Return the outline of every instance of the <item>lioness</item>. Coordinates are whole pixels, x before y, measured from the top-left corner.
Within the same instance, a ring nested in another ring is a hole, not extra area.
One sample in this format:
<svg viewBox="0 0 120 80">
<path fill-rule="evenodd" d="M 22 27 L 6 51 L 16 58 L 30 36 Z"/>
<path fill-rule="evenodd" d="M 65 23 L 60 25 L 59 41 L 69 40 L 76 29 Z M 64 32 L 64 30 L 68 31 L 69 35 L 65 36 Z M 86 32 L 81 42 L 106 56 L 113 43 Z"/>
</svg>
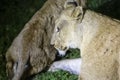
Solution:
<svg viewBox="0 0 120 80">
<path fill-rule="evenodd" d="M 37 11 L 30 21 L 27 23 L 23 29 L 19 34 L 14 40 L 7 52 L 6 55 L 7 64 L 6 65 L 7 73 L 10 80 L 17 80 L 24 79 L 24 76 L 27 77 L 33 74 L 35 74 L 41 71 L 48 65 L 52 63 L 55 58 L 56 52 L 56 50 L 52 47 L 50 45 L 50 41 L 53 31 L 54 27 L 54 23 L 55 19 L 59 16 L 59 14 L 63 9 L 63 5 L 64 7 L 65 0 L 48 0 L 41 9 Z"/>
<path fill-rule="evenodd" d="M 80 6 L 79 6 L 77 2 L 73 0 L 70 0 L 70 3 L 69 1 L 65 4 L 65 8 L 62 12 L 60 16 L 56 21 L 55 26 L 54 33 L 52 36 L 51 43 L 59 52 L 59 54 L 64 55 L 66 51 L 70 48 L 79 48 L 81 51 L 82 62 L 81 66 L 81 70 L 79 78 L 79 80 L 120 80 L 120 21 L 113 19 L 99 13 L 97 13 L 88 9 L 85 10 L 81 3 Z"/>
</svg>

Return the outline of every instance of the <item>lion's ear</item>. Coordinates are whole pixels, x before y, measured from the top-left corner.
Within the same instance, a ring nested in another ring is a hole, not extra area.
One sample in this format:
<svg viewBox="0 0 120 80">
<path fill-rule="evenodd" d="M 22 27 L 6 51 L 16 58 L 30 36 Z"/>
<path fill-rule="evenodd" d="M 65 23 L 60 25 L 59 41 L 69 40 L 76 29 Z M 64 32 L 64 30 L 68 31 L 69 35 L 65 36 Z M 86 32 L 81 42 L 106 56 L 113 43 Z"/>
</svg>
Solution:
<svg viewBox="0 0 120 80">
<path fill-rule="evenodd" d="M 65 1 L 64 7 L 65 9 L 71 7 L 75 7 L 79 6 L 79 4 L 78 0 L 66 0 L 66 3 Z"/>
<path fill-rule="evenodd" d="M 82 8 L 86 8 L 87 7 L 86 2 L 87 4 L 87 0 L 66 0 L 65 5 L 64 3 L 64 7 L 65 9 L 70 7 L 74 7 L 81 6 Z"/>
<path fill-rule="evenodd" d="M 83 15 L 83 10 L 81 6 L 77 6 L 79 7 L 76 7 L 73 11 L 71 15 L 72 18 L 76 19 L 80 19 Z"/>
<path fill-rule="evenodd" d="M 86 8 L 87 7 L 86 2 L 87 4 L 87 0 L 78 0 L 79 5 L 83 7 L 84 8 Z"/>
</svg>

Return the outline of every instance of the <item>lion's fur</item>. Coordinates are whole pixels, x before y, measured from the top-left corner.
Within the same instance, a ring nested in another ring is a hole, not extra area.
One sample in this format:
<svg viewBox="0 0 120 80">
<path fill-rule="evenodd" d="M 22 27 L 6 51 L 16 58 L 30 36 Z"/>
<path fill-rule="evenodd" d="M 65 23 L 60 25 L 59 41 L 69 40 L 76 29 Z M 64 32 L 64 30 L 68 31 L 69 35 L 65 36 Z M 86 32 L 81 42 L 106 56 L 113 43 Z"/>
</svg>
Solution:
<svg viewBox="0 0 120 80">
<path fill-rule="evenodd" d="M 54 45 L 56 49 L 65 51 L 63 50 L 70 48 L 68 47 L 78 48 L 81 50 L 81 54 L 82 62 L 80 75 L 79 80 L 120 80 L 120 21 L 118 20 L 113 19 L 101 14 L 90 10 L 86 10 L 82 16 L 83 16 L 80 21 L 79 18 L 77 18 L 79 15 L 76 16 L 76 19 L 68 15 L 67 16 L 67 12 L 69 15 L 71 11 L 71 14 L 73 14 L 75 10 L 72 9 L 76 9 L 76 7 L 72 7 L 70 10 L 70 8 L 63 10 L 62 14 L 60 16 L 56 21 L 54 33 L 51 40 L 51 44 L 53 44 Z M 59 31 L 57 30 L 58 28 L 59 30 Z M 65 48 L 66 47 L 68 48 Z"/>
<path fill-rule="evenodd" d="M 23 29 L 19 34 L 14 40 L 7 52 L 6 55 L 7 62 L 6 66 L 9 79 L 16 80 L 20 80 L 23 76 L 23 73 L 25 73 L 24 75 L 27 76 L 31 76 L 29 75 L 35 74 L 41 71 L 55 59 L 55 55 L 56 51 L 53 47 L 50 46 L 50 41 L 53 31 L 54 27 L 54 23 L 55 19 L 56 19 L 63 8 L 63 7 L 65 0 L 48 0 L 40 10 L 38 10 L 28 23 L 27 23 Z"/>
</svg>

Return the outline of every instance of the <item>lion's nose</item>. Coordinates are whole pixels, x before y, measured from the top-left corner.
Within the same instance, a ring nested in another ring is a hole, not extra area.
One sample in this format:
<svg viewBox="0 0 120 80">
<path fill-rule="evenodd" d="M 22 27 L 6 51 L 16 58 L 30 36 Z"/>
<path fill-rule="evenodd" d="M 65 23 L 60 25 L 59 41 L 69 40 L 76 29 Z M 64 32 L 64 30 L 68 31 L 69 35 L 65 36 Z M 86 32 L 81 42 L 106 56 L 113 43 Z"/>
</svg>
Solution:
<svg viewBox="0 0 120 80">
<path fill-rule="evenodd" d="M 52 40 L 50 43 L 51 46 L 54 46 L 54 42 Z"/>
<path fill-rule="evenodd" d="M 51 47 L 54 47 L 54 44 L 50 44 Z"/>
<path fill-rule="evenodd" d="M 60 49 L 64 51 L 68 50 L 67 49 L 67 47 L 65 46 L 61 46 L 61 48 Z"/>
<path fill-rule="evenodd" d="M 50 46 L 55 48 L 56 50 L 57 48 L 55 44 L 54 44 L 50 44 Z"/>
<path fill-rule="evenodd" d="M 54 46 L 54 44 L 50 44 L 50 46 Z"/>
<path fill-rule="evenodd" d="M 64 47 L 63 50 L 66 50 L 67 48 L 68 47 Z"/>
</svg>

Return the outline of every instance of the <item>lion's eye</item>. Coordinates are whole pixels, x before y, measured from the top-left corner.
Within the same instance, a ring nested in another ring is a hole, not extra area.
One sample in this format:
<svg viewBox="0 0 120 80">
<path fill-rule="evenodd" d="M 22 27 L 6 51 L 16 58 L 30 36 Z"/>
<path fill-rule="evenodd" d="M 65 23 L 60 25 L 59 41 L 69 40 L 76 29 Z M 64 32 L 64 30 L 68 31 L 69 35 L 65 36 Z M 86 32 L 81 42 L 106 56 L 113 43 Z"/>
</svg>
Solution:
<svg viewBox="0 0 120 80">
<path fill-rule="evenodd" d="M 57 26 L 56 32 L 59 32 L 60 30 L 59 26 L 58 28 Z"/>
</svg>

